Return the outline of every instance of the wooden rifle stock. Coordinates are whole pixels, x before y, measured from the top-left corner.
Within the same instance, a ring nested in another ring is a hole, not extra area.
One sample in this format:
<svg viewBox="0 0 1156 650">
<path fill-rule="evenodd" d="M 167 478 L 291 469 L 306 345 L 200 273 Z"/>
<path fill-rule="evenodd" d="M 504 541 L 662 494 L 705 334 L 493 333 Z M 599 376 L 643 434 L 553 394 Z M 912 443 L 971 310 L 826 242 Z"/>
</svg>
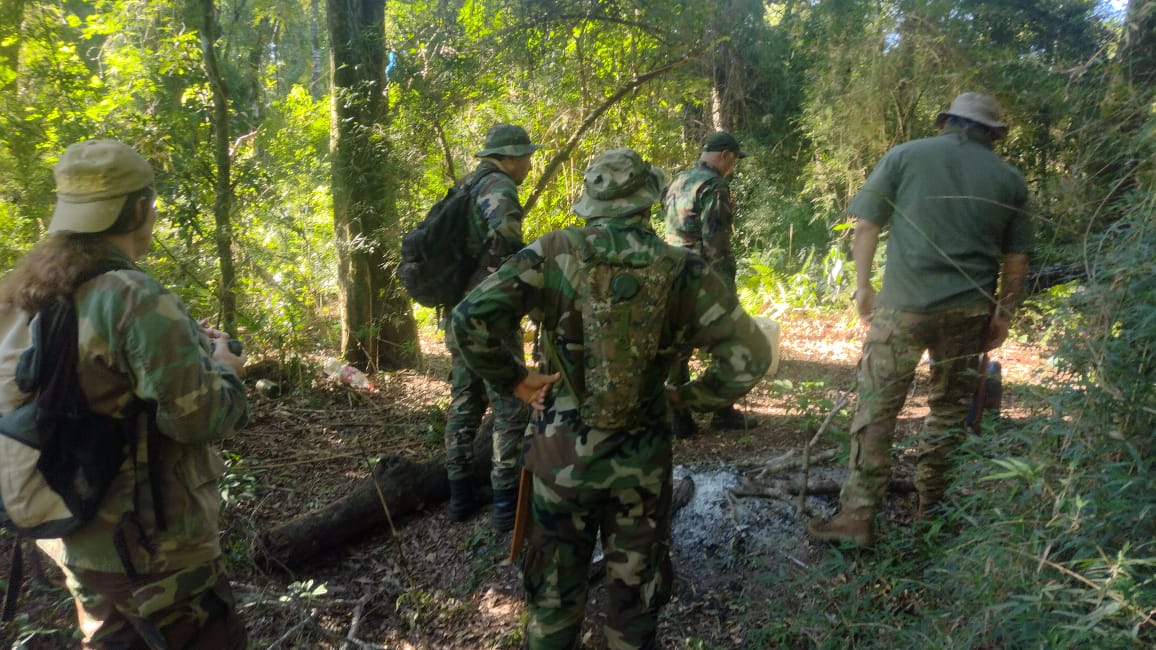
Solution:
<svg viewBox="0 0 1156 650">
<path fill-rule="evenodd" d="M 981 356 L 978 369 L 979 375 L 979 382 L 974 395 L 974 413 L 971 425 L 972 431 L 977 435 L 981 434 L 982 417 L 986 398 L 987 371 L 989 364 L 989 354 L 985 351 Z"/>
<path fill-rule="evenodd" d="M 980 357 L 978 369 L 979 381 L 974 396 L 975 407 L 971 427 L 975 434 L 980 435 L 982 428 L 982 418 L 986 396 L 986 384 L 989 361 L 989 351 L 985 350 Z M 990 313 L 984 332 L 986 338 L 999 305 L 997 300 Z"/>
<path fill-rule="evenodd" d="M 533 474 L 523 466 L 521 470 L 517 501 L 517 505 L 509 558 L 511 563 L 516 562 L 522 547 L 528 526 L 530 517 L 532 486 Z"/>
</svg>

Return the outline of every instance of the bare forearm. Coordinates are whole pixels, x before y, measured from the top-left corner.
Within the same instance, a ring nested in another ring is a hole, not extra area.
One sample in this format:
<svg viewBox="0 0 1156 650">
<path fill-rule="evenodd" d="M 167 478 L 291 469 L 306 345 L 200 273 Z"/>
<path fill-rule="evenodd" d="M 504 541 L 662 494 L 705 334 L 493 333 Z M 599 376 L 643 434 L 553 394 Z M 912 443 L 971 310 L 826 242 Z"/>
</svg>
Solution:
<svg viewBox="0 0 1156 650">
<path fill-rule="evenodd" d="M 866 289 L 871 287 L 871 281 L 874 258 L 877 246 L 880 229 L 875 223 L 862 219 L 857 219 L 855 227 L 855 234 L 852 251 L 852 258 L 856 269 L 857 289 Z"/>
<path fill-rule="evenodd" d="M 1027 254 L 1019 253 L 1010 253 L 1004 255 L 1000 274 L 998 302 L 1000 310 L 1009 318 L 1014 315 L 1022 297 L 1029 265 L 1029 258 Z"/>
</svg>

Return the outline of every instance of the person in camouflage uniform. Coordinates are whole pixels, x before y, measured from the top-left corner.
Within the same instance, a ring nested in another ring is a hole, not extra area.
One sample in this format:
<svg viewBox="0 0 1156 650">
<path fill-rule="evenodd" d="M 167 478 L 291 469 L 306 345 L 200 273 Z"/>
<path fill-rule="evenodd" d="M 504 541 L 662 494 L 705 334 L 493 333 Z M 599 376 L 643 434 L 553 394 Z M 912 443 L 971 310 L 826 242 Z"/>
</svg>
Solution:
<svg viewBox="0 0 1156 650">
<path fill-rule="evenodd" d="M 57 202 L 47 236 L 25 255 L 0 283 L 0 324 L 4 329 L 0 354 L 0 409 L 7 413 L 29 399 L 14 384 L 15 360 L 31 343 L 29 321 L 46 302 L 74 294 L 79 328 L 78 376 L 91 411 L 122 418 L 137 399 L 144 402 L 152 414 L 140 415 L 137 463 L 125 462 L 92 521 L 62 539 L 41 541 L 39 546 L 61 566 L 75 601 L 84 648 L 245 648 L 246 634 L 223 568 L 217 523 L 222 501 L 216 483 L 225 468 L 214 443 L 244 424 L 249 414 L 242 377 L 245 360 L 228 351 L 228 335 L 203 327 L 189 315 L 183 302 L 134 265 L 149 247 L 156 218 L 153 170 L 131 147 L 112 140 L 91 140 L 69 146 L 55 167 Z M 118 553 L 117 540 L 126 540 L 127 558 Z M 93 271 L 111 267 L 124 268 L 92 277 Z M 160 435 L 147 435 L 152 426 Z"/>
<path fill-rule="evenodd" d="M 694 251 L 702 256 L 708 264 L 724 281 L 728 291 L 735 294 L 737 265 L 730 245 L 734 224 L 735 203 L 726 179 L 734 169 L 738 160 L 747 156 L 731 133 L 720 131 L 712 134 L 705 140 L 700 157 L 695 165 L 675 176 L 661 196 L 666 222 L 666 238 L 668 242 Z M 711 427 L 717 429 L 745 429 L 757 426 L 757 419 L 728 405 L 712 414 Z M 698 427 L 688 410 L 679 410 L 674 413 L 674 431 L 677 436 L 684 437 L 697 433 Z M 690 377 L 688 351 L 673 367 L 671 380 L 676 383 L 686 382 Z"/>
<path fill-rule="evenodd" d="M 445 431 L 446 463 L 451 492 L 448 510 L 451 520 L 459 522 L 470 518 L 480 502 L 471 477 L 474 452 L 473 444 L 488 402 L 493 408 L 493 444 L 491 478 L 493 493 L 492 526 L 501 533 L 512 528 L 516 508 L 519 456 L 529 415 L 526 406 L 511 395 L 498 392 L 468 368 L 452 344 L 452 330 L 446 327 L 446 343 L 451 352 L 451 399 Z M 461 181 L 471 187 L 473 202 L 471 225 L 466 244 L 468 254 L 479 259 L 478 267 L 467 288 L 471 288 L 524 245 L 522 239 L 523 212 L 517 189 L 531 169 L 530 155 L 541 146 L 532 143 L 524 129 L 515 125 L 498 124 L 488 130 L 484 148 L 475 155 L 482 160 L 475 170 Z M 513 353 L 522 354 L 522 335 L 512 331 L 506 342 Z"/>
<path fill-rule="evenodd" d="M 1006 338 L 1027 271 L 1033 230 L 1027 210 L 1028 192 L 1022 175 L 993 152 L 993 143 L 1007 133 L 995 99 L 976 93 L 963 93 L 935 120 L 940 134 L 900 145 L 886 153 L 848 208 L 857 221 L 853 253 L 857 277 L 856 304 L 860 317 L 870 324 L 858 367 L 858 402 L 851 426 L 850 473 L 841 490 L 841 512 L 828 522 L 810 522 L 809 531 L 816 538 L 870 546 L 875 540 L 874 519 L 889 480 L 891 447 L 897 418 L 924 350 L 930 355 L 929 408 L 917 452 L 918 519 L 943 499 L 951 474 L 951 459 L 964 434 L 969 401 L 977 386 L 979 353 L 999 347 Z M 871 282 L 872 264 L 881 228 L 890 227 L 883 284 L 877 300 Z"/>
<path fill-rule="evenodd" d="M 605 552 L 608 590 L 606 637 L 609 648 L 655 648 L 658 611 L 670 598 L 672 574 L 670 555 L 672 479 L 671 405 L 699 410 L 718 409 L 747 393 L 761 379 L 771 360 L 768 342 L 725 284 L 696 253 L 665 244 L 650 226 L 650 210 L 658 196 L 663 174 L 630 149 L 615 149 L 597 156 L 585 171 L 584 192 L 572 208 L 588 225 L 548 233 L 529 245 L 469 293 L 453 312 L 451 325 L 464 362 L 501 392 L 517 395 L 540 410 L 525 452 L 525 467 L 532 475 L 532 509 L 522 566 L 527 616 L 526 640 L 529 648 L 576 648 L 587 600 L 589 563 L 600 530 Z M 526 314 L 540 324 L 540 341 L 551 375 L 526 370 L 522 357 L 501 344 Z M 711 352 L 712 365 L 693 381 L 676 386 L 665 386 L 671 363 L 685 350 L 697 347 Z M 590 422 L 613 423 L 603 428 Z"/>
</svg>

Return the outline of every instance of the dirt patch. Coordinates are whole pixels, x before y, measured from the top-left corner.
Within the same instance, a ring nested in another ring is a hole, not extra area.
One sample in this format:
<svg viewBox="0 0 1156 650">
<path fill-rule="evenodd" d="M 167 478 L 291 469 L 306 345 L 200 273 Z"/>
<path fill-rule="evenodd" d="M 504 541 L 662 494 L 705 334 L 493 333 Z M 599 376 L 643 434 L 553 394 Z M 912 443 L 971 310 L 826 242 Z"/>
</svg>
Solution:
<svg viewBox="0 0 1156 650">
<path fill-rule="evenodd" d="M 463 524 L 451 524 L 441 506 L 394 523 L 396 536 L 384 528 L 326 554 L 292 574 L 259 572 L 248 557 L 254 539 L 275 524 L 331 502 L 367 473 L 367 464 L 383 454 L 401 454 L 420 461 L 441 453 L 441 434 L 448 397 L 448 359 L 439 340 L 422 341 L 427 364 L 421 369 L 377 377 L 378 393 L 357 392 L 311 376 L 279 377 L 283 390 L 276 398 L 254 392 L 251 425 L 225 445 L 233 467 L 223 483 L 232 502 L 225 512 L 222 544 L 233 561 L 232 575 L 255 648 L 313 648 L 364 647 L 466 649 L 517 647 L 521 643 L 522 606 L 518 571 L 505 560 L 509 538 L 491 533 L 485 512 Z M 730 490 L 783 450 L 803 448 L 838 397 L 853 390 L 859 338 L 853 323 L 844 317 L 783 321 L 782 358 L 777 377 L 765 380 L 738 406 L 761 417 L 760 427 L 744 432 L 711 431 L 707 416 L 699 416 L 701 435 L 675 442 L 676 479 L 688 475 L 695 481 L 695 498 L 676 515 L 673 554 L 678 577 L 673 601 L 662 612 L 660 635 L 668 648 L 688 647 L 688 639 L 701 639 L 705 647 L 743 647 L 751 629 L 780 615 L 793 596 L 776 592 L 782 577 L 810 566 L 816 550 L 806 540 L 792 500 L 732 496 Z M 70 601 L 50 565 L 42 577 L 29 577 L 22 609 L 27 617 L 14 631 L 60 630 L 33 635 L 28 647 L 68 647 L 74 625 Z M 1043 363 L 1038 350 L 1012 344 L 998 353 L 1004 367 L 1006 415 L 1023 415 L 1013 386 L 1034 382 Z M 584 641 L 588 648 L 602 648 L 605 595 L 600 585 L 591 590 Z M 927 409 L 918 380 L 902 417 L 901 436 L 913 433 Z M 838 414 L 819 447 L 838 446 L 849 416 Z M 911 498 L 892 498 L 890 517 L 900 521 L 911 516 Z M 833 499 L 813 496 L 807 506 L 820 516 L 831 513 Z M 10 550 L 13 541 L 0 538 L 0 551 Z M 838 479 L 838 463 L 833 469 L 816 469 Z M 898 471 L 907 471 L 901 456 Z"/>
</svg>

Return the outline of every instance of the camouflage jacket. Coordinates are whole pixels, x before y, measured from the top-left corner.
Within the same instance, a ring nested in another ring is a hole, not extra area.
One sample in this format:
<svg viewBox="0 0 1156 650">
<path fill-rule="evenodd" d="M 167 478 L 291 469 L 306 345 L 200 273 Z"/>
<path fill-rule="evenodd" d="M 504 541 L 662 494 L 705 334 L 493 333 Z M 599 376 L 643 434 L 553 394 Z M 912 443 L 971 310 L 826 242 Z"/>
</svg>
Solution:
<svg viewBox="0 0 1156 650">
<path fill-rule="evenodd" d="M 699 160 L 693 167 L 678 174 L 665 189 L 662 200 L 666 223 L 666 238 L 669 243 L 686 247 L 699 253 L 734 291 L 737 265 L 731 249 L 731 240 L 735 204 L 726 180 L 716 169 L 705 162 Z"/>
<path fill-rule="evenodd" d="M 657 485 L 669 474 L 671 463 L 670 411 L 664 388 L 669 366 L 680 352 L 699 347 L 711 353 L 712 365 L 691 382 L 676 389 L 687 406 L 701 411 L 727 406 L 750 390 L 766 372 L 770 358 L 768 342 L 715 273 L 710 273 L 699 256 L 674 247 L 668 249 L 640 214 L 618 219 L 591 219 L 587 227 L 550 232 L 526 247 L 466 296 L 453 312 L 452 327 L 465 363 L 499 390 L 511 391 L 527 375 L 523 361 L 500 344 L 527 314 L 540 325 L 543 351 L 554 350 L 543 371 L 554 372 L 558 363 L 565 378 L 553 387 L 544 413 L 537 417 L 524 461 L 527 468 L 564 486 L 614 488 Z M 661 247 L 684 259 L 676 268 L 656 356 L 635 362 L 643 377 L 639 425 L 628 430 L 597 430 L 582 422 L 578 409 L 585 387 L 580 265 L 574 243 L 574 230 L 596 251 L 611 257 Z"/>
<path fill-rule="evenodd" d="M 522 239 L 522 224 L 524 212 L 519 200 L 517 185 L 492 162 L 485 160 L 461 182 L 471 182 L 480 175 L 485 174 L 470 190 L 474 200 L 470 233 L 467 242 L 467 251 L 479 259 L 478 268 L 468 286 L 472 288 L 486 275 L 525 245 Z"/>
<path fill-rule="evenodd" d="M 211 359 L 212 345 L 180 299 L 143 272 L 135 269 L 108 272 L 83 284 L 76 293 L 79 336 L 78 374 L 91 411 L 121 417 L 136 397 L 155 408 L 161 448 L 152 453 L 163 466 L 150 474 L 164 478 L 158 493 L 163 497 L 168 529 L 157 530 L 148 482 L 147 415 L 140 418 L 140 439 L 137 469 L 128 461 L 114 480 L 96 517 L 86 526 L 62 540 L 43 541 L 40 546 L 58 561 L 77 568 L 117 573 L 125 571 L 113 545 L 113 532 L 124 513 L 133 510 L 136 496 L 142 525 L 157 547 L 151 554 L 137 541 L 135 527 L 126 526 L 134 568 L 143 573 L 158 573 L 203 563 L 220 555 L 218 516 L 222 502 L 216 483 L 225 468 L 214 443 L 244 424 L 249 416 L 244 384 L 233 371 Z M 5 388 L 0 408 L 6 412 L 31 396 L 16 396 L 11 389 L 17 355 L 10 347 L 29 346 L 28 316 L 12 315 L 13 307 L 6 305 L 3 324 L 21 328 L 4 334 L 0 373 Z"/>
</svg>

